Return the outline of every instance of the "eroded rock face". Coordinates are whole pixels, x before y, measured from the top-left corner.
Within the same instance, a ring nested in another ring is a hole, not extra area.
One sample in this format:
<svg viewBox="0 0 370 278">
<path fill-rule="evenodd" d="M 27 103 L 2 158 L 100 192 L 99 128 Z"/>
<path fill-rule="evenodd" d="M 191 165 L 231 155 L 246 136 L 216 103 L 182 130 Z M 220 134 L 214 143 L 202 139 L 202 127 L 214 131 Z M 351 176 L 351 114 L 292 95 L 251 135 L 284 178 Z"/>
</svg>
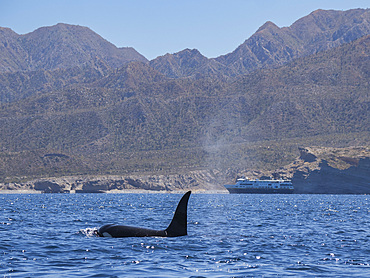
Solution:
<svg viewBox="0 0 370 278">
<path fill-rule="evenodd" d="M 330 166 L 326 160 L 323 160 L 319 165 L 319 169 L 314 170 L 306 169 L 306 171 L 299 170 L 294 173 L 292 180 L 295 187 L 295 193 L 304 193 L 327 194 L 370 194 L 370 176 L 369 172 L 370 166 L 370 158 L 359 159 L 358 166 L 352 166 L 347 169 L 342 170 Z"/>
<path fill-rule="evenodd" d="M 300 155 L 300 159 L 304 160 L 306 162 L 312 162 L 316 161 L 317 157 L 311 153 L 310 153 L 308 149 L 303 148 L 299 147 L 298 150 L 299 148 Z"/>
<path fill-rule="evenodd" d="M 297 160 L 285 168 L 285 172 L 289 173 L 295 188 L 295 193 L 333 194 L 370 194 L 370 153 L 369 148 L 365 147 L 335 148 L 317 148 L 299 148 L 300 156 Z"/>
<path fill-rule="evenodd" d="M 40 191 L 44 193 L 63 193 L 65 190 L 63 185 L 59 185 L 58 183 L 46 180 L 41 180 L 43 181 L 38 181 L 34 182 L 34 184 L 33 188 L 38 191 Z"/>
</svg>

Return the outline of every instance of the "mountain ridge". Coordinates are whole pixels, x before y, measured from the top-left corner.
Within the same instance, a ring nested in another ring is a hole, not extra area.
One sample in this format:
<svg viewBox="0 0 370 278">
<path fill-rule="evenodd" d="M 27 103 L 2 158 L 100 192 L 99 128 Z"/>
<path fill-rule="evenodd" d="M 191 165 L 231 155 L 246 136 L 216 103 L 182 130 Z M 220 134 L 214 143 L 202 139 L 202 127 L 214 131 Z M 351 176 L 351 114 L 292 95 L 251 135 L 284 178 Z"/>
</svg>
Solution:
<svg viewBox="0 0 370 278">
<path fill-rule="evenodd" d="M 304 17 L 299 19 L 290 26 L 281 28 L 269 20 L 261 26 L 252 36 L 247 39 L 233 51 L 215 58 L 208 59 L 207 61 L 202 57 L 202 64 L 212 68 L 214 73 L 219 75 L 234 76 L 243 74 L 247 74 L 259 68 L 272 68 L 280 66 L 289 62 L 297 58 L 309 55 L 335 47 L 352 41 L 370 33 L 370 9 L 355 9 L 346 11 L 324 10 L 317 10 Z M 177 78 L 188 76 L 192 76 L 194 73 L 208 75 L 210 71 L 192 67 L 192 66 L 185 63 L 179 63 L 183 58 L 182 51 L 176 53 L 160 56 L 150 61 L 151 66 L 170 77 Z"/>
<path fill-rule="evenodd" d="M 71 68 L 88 64 L 92 65 L 96 59 L 105 61 L 110 67 L 119 67 L 131 61 L 138 61 L 147 62 L 147 59 L 132 48 L 118 48 L 91 30 L 87 27 L 59 23 L 53 26 L 41 27 L 32 32 L 23 35 L 19 35 L 13 31 L 6 30 L 2 30 L 2 36 L 0 36 L 0 48 L 3 52 L 12 54 L 8 42 L 1 42 L 1 38 L 9 40 L 20 53 L 19 59 L 16 55 L 9 55 L 13 58 L 23 62 L 18 65 L 10 62 L 9 58 L 0 64 L 0 71 L 7 71 L 14 72 L 18 71 L 51 70 Z"/>
<path fill-rule="evenodd" d="M 233 51 L 215 58 L 210 59 L 200 54 L 198 50 L 187 58 L 185 53 L 192 53 L 188 48 L 173 54 L 166 54 L 149 61 L 134 49 L 129 47 L 123 48 L 118 48 L 88 28 L 82 26 L 59 23 L 53 26 L 41 27 L 30 33 L 19 35 L 8 28 L 0 28 L 0 57 L 3 61 L 0 65 L 0 71 L 5 72 L 25 71 L 38 69 L 53 70 L 60 68 L 70 68 L 90 64 L 96 59 L 104 61 L 109 67 L 118 68 L 131 61 L 149 62 L 152 67 L 171 78 L 179 78 L 203 75 L 234 76 L 248 73 L 259 68 L 267 68 L 280 66 L 294 59 L 338 46 L 343 43 L 347 43 L 370 33 L 370 9 L 355 9 L 346 11 L 324 10 L 317 10 L 304 17 L 299 19 L 290 26 L 281 28 L 269 20 L 259 28 L 256 32 Z M 54 45 L 47 41 L 54 41 Z"/>
<path fill-rule="evenodd" d="M 273 67 L 281 65 L 294 59 L 338 46 L 342 43 L 347 43 L 365 35 L 370 34 L 370 9 L 357 9 L 342 12 L 340 11 L 317 10 L 306 16 L 297 20 L 291 26 L 280 28 L 270 21 L 266 23 L 258 29 L 259 30 L 232 52 L 215 59 L 219 62 L 238 69 L 239 74 L 247 73 L 257 68 Z M 341 29 L 340 27 L 345 25 L 352 20 L 354 21 L 352 29 L 350 25 Z M 363 21 L 355 22 L 354 17 L 359 18 L 363 17 Z M 340 20 L 341 24 L 334 24 Z M 330 36 L 335 33 L 337 36 Z M 356 32 L 352 30 L 356 28 Z M 317 47 L 318 42 L 320 46 Z"/>
</svg>

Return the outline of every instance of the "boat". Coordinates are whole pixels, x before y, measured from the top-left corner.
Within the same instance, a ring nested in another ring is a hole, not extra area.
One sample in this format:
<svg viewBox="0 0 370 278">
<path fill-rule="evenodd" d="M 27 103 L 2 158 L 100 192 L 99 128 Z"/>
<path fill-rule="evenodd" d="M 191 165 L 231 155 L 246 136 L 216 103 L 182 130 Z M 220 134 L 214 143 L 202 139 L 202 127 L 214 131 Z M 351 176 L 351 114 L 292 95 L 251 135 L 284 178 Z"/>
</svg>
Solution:
<svg viewBox="0 0 370 278">
<path fill-rule="evenodd" d="M 244 177 L 237 179 L 235 184 L 231 185 L 223 185 L 230 193 L 235 194 L 244 194 L 248 193 L 263 194 L 289 194 L 293 193 L 294 189 L 291 180 L 277 179 L 256 179 L 252 180 Z"/>
</svg>

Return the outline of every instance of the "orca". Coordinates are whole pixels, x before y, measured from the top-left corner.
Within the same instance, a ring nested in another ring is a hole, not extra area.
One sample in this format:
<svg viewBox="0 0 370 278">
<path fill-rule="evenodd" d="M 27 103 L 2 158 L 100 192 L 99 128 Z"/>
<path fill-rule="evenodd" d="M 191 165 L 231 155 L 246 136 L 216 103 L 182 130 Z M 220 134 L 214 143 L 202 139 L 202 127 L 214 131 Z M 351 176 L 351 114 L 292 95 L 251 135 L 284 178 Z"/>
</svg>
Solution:
<svg viewBox="0 0 370 278">
<path fill-rule="evenodd" d="M 97 235 L 101 237 L 111 237 L 115 238 L 126 237 L 174 237 L 183 236 L 187 235 L 187 206 L 191 191 L 186 192 L 179 202 L 172 220 L 167 229 L 163 230 L 156 230 L 137 227 L 127 226 L 112 224 L 108 224 L 101 227 L 97 230 Z"/>
</svg>

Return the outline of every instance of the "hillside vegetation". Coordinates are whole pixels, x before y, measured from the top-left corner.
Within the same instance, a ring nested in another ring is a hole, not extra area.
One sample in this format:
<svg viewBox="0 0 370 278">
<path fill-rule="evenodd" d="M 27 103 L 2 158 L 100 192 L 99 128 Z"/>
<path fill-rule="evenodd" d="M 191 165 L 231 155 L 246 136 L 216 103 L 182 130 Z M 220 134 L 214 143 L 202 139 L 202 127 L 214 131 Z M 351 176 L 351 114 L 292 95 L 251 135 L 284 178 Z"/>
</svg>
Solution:
<svg viewBox="0 0 370 278">
<path fill-rule="evenodd" d="M 1 28 L 0 46 L 8 51 L 1 51 L 0 75 L 0 181 L 22 181 L 38 177 L 76 175 L 117 175 L 151 173 L 169 174 L 183 173 L 194 170 L 219 170 L 228 178 L 247 169 L 273 170 L 290 163 L 299 155 L 298 146 L 348 147 L 368 145 L 369 131 L 370 29 L 369 10 L 355 10 L 343 12 L 318 10 L 284 29 L 268 22 L 233 52 L 215 59 L 204 58 L 197 50 L 185 50 L 176 54 L 168 54 L 149 62 L 134 50 L 117 48 L 85 27 L 60 24 L 20 36 L 8 29 Z M 267 54 L 255 48 L 262 47 Z M 253 58 L 260 62 L 252 63 Z"/>
</svg>

